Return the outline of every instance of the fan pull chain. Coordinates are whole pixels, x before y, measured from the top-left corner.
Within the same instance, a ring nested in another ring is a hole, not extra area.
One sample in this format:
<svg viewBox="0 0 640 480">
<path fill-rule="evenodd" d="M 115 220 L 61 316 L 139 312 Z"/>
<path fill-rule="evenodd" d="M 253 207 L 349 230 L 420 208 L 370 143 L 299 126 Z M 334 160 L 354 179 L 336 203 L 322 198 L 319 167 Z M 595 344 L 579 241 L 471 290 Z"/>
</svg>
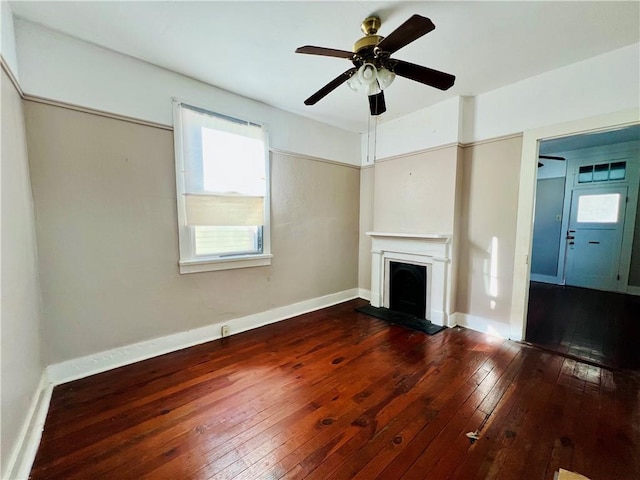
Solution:
<svg viewBox="0 0 640 480">
<path fill-rule="evenodd" d="M 371 140 L 370 142 L 371 130 L 371 115 L 368 116 L 367 137 L 367 164 L 373 163 L 371 161 L 370 152 Z"/>
<path fill-rule="evenodd" d="M 377 132 L 378 120 L 378 116 L 375 116 L 374 121 L 374 148 L 373 163 L 375 163 L 377 154 Z"/>
<path fill-rule="evenodd" d="M 377 150 L 377 134 L 378 116 L 369 115 L 368 119 L 367 142 L 367 164 L 371 164 L 375 163 Z M 372 130 L 373 132 L 373 149 L 371 148 L 372 144 L 372 139 L 371 141 L 372 134 Z M 371 125 L 372 121 L 372 117 L 374 121 L 373 129 Z"/>
</svg>

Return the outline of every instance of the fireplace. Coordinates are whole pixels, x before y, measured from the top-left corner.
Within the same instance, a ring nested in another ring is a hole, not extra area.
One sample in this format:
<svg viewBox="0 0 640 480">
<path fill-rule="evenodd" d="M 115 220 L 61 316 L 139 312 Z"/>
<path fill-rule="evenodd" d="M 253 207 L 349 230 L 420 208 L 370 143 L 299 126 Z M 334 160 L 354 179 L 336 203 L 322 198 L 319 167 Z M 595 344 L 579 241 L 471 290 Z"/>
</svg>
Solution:
<svg viewBox="0 0 640 480">
<path fill-rule="evenodd" d="M 420 319 L 426 318 L 427 278 L 427 269 L 425 265 L 419 265 L 396 262 L 390 262 L 390 310 L 407 314 Z"/>
<path fill-rule="evenodd" d="M 418 318 L 426 319 L 436 325 L 448 326 L 451 300 L 450 295 L 451 264 L 450 257 L 451 235 L 367 232 L 372 239 L 371 306 L 401 311 Z M 395 294 L 398 289 L 411 293 L 396 298 Z M 396 280 L 402 283 L 400 288 L 395 284 Z M 417 298 L 404 298 L 408 296 Z"/>
</svg>

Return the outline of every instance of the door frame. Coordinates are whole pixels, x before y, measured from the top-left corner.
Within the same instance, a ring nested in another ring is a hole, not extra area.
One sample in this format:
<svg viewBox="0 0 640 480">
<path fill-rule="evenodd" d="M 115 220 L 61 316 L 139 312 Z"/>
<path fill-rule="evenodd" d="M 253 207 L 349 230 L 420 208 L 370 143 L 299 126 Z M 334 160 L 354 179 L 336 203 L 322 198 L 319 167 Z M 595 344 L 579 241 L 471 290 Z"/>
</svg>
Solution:
<svg viewBox="0 0 640 480">
<path fill-rule="evenodd" d="M 639 184 L 640 167 L 638 158 L 629 156 L 636 153 L 631 151 L 627 143 L 621 143 L 615 145 L 595 147 L 587 149 L 578 157 L 567 157 L 567 178 L 565 194 L 565 199 L 569 199 L 565 217 L 567 221 L 563 223 L 564 231 L 568 230 L 569 222 L 570 204 L 573 192 L 577 188 L 582 188 L 575 180 L 578 168 L 583 165 L 623 161 L 627 162 L 628 167 L 625 179 L 590 185 L 626 186 L 628 200 L 626 204 L 621 247 L 621 253 L 619 263 L 619 273 L 620 277 L 616 291 L 623 293 L 631 293 L 628 283 L 633 245 Z M 562 255 L 566 255 L 566 245 Z M 584 184 L 584 188 L 591 188 Z"/>
<path fill-rule="evenodd" d="M 530 262 L 532 245 L 534 212 L 539 142 L 543 140 L 590 132 L 609 130 L 613 128 L 623 127 L 640 123 L 640 108 L 636 108 L 543 127 L 524 131 L 520 169 L 518 208 L 517 213 L 512 297 L 510 321 L 510 339 L 518 341 L 523 340 L 525 336 L 530 274 Z"/>
</svg>

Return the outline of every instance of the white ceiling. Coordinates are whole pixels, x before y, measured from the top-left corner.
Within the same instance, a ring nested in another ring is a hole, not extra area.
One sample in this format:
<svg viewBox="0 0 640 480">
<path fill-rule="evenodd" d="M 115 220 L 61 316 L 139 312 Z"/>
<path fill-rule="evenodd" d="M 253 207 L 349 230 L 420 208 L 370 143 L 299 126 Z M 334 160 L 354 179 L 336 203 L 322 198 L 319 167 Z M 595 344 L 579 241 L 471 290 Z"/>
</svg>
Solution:
<svg viewBox="0 0 640 480">
<path fill-rule="evenodd" d="M 622 128 L 618 128 L 611 130 L 593 132 L 546 140 L 540 142 L 539 150 L 539 154 L 543 155 L 547 155 L 555 153 L 562 153 L 574 150 L 610 145 L 627 142 L 640 141 L 640 123 Z"/>
<path fill-rule="evenodd" d="M 475 95 L 640 41 L 640 2 L 517 2 L 436 2 L 256 1 L 193 2 L 189 1 L 156 2 L 102 1 L 61 2 L 13 1 L 9 4 L 16 16 L 134 57 L 253 99 L 339 127 L 360 132 L 367 129 L 368 107 L 366 99 L 343 85 L 314 106 L 304 106 L 303 100 L 352 65 L 343 59 L 294 54 L 295 48 L 306 44 L 348 50 L 361 35 L 360 23 L 369 14 L 378 13 L 382 20 L 381 35 L 387 35 L 414 13 L 429 17 L 437 25 L 435 30 L 396 53 L 394 57 L 454 74 L 457 78 L 455 86 L 444 92 L 399 77 L 386 92 L 387 111 L 381 121 L 399 117 L 458 95 Z"/>
</svg>

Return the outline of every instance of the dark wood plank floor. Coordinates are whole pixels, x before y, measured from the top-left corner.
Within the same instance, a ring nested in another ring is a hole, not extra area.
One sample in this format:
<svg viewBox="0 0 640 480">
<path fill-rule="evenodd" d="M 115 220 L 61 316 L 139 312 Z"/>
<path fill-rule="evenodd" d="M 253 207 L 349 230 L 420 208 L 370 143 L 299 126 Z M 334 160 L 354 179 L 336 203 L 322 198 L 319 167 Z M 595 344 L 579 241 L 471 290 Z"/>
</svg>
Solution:
<svg viewBox="0 0 640 480">
<path fill-rule="evenodd" d="M 358 300 L 56 387 L 31 479 L 386 479 L 551 479 L 559 467 L 583 473 L 593 480 L 640 479 L 640 386 L 634 377 L 605 370 L 510 341 L 496 339 L 462 328 L 448 329 L 432 337 L 408 330 L 353 311 L 365 302 Z M 478 430 L 480 437 L 473 445 L 464 434 Z"/>
<path fill-rule="evenodd" d="M 640 297 L 573 287 L 531 282 L 529 300 L 526 335 L 526 340 L 538 346 L 583 360 L 612 368 L 640 372 Z"/>
</svg>

